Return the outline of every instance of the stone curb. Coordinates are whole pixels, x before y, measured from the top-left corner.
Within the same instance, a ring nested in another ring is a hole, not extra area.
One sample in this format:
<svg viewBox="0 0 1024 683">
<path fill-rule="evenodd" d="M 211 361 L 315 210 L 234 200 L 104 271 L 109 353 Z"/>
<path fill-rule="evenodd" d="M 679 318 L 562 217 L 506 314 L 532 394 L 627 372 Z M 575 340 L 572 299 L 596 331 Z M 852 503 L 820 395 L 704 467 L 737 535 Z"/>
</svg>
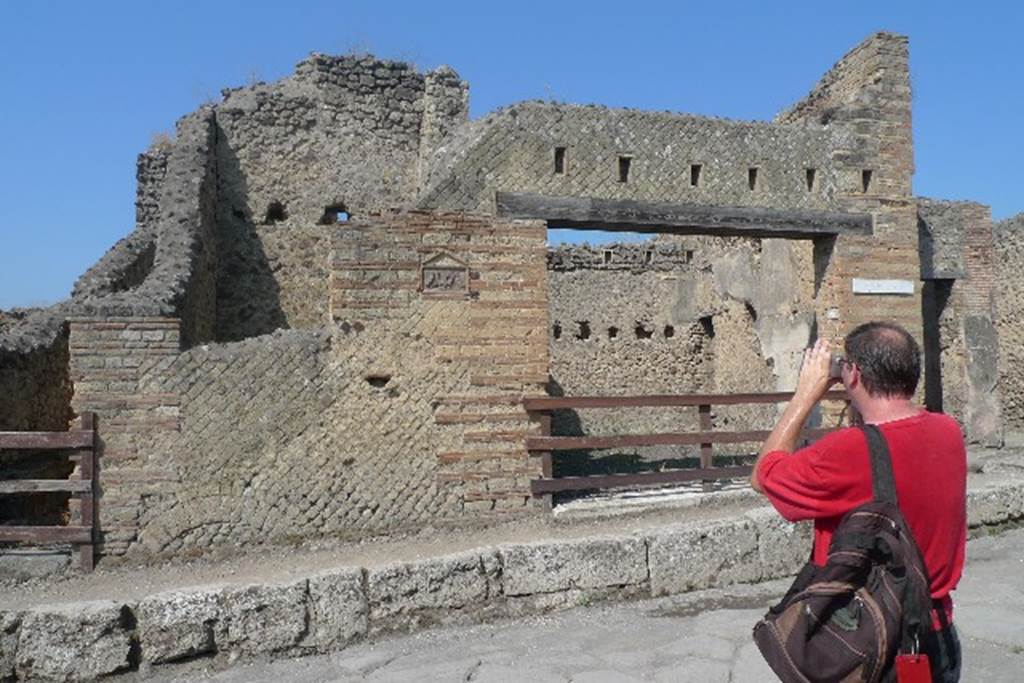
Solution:
<svg viewBox="0 0 1024 683">
<path fill-rule="evenodd" d="M 0 611 L 0 680 L 94 680 L 98 677 L 206 657 L 227 661 L 269 655 L 293 656 L 337 651 L 356 641 L 385 633 L 417 630 L 436 624 L 470 623 L 587 604 L 593 601 L 658 596 L 792 575 L 806 558 L 810 529 L 809 524 L 789 525 L 768 507 L 748 511 L 732 519 L 675 525 L 641 533 L 509 545 L 367 569 L 359 567 L 338 568 L 291 581 L 260 584 L 196 586 L 152 595 L 138 602 L 98 601 L 47 606 L 17 611 Z M 1024 518 L 1024 481 L 985 486 L 967 494 L 970 527 L 998 526 Z"/>
</svg>

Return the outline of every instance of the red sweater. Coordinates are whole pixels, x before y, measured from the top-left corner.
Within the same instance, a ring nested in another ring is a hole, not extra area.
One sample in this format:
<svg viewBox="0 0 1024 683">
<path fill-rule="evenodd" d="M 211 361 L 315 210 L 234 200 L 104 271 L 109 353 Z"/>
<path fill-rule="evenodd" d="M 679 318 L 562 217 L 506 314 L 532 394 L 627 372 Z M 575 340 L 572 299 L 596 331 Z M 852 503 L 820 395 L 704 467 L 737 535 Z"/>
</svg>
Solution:
<svg viewBox="0 0 1024 683">
<path fill-rule="evenodd" d="M 913 416 L 879 425 L 890 450 L 899 506 L 921 550 L 930 578 L 932 598 L 943 602 L 951 614 L 951 604 L 947 596 L 956 586 L 963 570 L 966 538 L 966 454 L 963 438 L 957 422 L 944 414 L 922 412 Z M 766 454 L 758 465 L 758 480 L 764 492 L 781 515 L 791 521 L 814 519 L 814 563 L 821 565 L 825 563 L 833 534 L 843 514 L 873 498 L 867 441 L 860 429 L 848 428 L 827 435 L 815 443 L 792 454 L 777 451 Z"/>
</svg>

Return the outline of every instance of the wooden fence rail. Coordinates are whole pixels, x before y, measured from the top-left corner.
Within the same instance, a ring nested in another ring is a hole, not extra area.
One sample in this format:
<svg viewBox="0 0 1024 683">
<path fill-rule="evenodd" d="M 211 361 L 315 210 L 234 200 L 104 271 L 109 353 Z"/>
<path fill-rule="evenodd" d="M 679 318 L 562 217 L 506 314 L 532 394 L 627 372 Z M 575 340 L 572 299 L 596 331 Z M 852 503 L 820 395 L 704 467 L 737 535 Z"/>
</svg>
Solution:
<svg viewBox="0 0 1024 683">
<path fill-rule="evenodd" d="M 64 432 L 0 432 L 0 450 L 72 450 L 71 460 L 78 462 L 79 477 L 75 479 L 29 479 L 0 481 L 0 495 L 19 495 L 46 492 L 69 492 L 80 500 L 81 524 L 72 526 L 18 526 L 0 525 L 0 542 L 13 542 L 35 544 L 58 543 L 70 543 L 78 546 L 79 564 L 84 571 L 92 571 L 95 560 L 96 522 L 95 505 L 96 441 L 95 414 L 88 412 L 81 415 L 79 428 Z"/>
<path fill-rule="evenodd" d="M 757 442 L 765 440 L 771 432 L 764 430 L 732 431 L 713 431 L 711 406 L 779 403 L 791 400 L 793 393 L 776 392 L 771 393 L 661 395 L 606 397 L 545 397 L 524 399 L 523 404 L 531 419 L 540 425 L 540 436 L 526 437 L 526 449 L 533 455 L 541 458 L 542 477 L 531 481 L 531 491 L 534 496 L 544 496 L 550 506 L 552 492 L 595 490 L 667 484 L 692 481 L 703 481 L 706 490 L 714 480 L 747 477 L 752 472 L 749 466 L 714 467 L 713 444 Z M 697 407 L 699 431 L 607 436 L 551 436 L 552 413 L 557 410 L 630 408 L 637 407 L 687 407 Z M 557 451 L 652 446 L 657 445 L 700 445 L 700 467 L 655 472 L 562 477 L 554 478 L 553 456 Z M 803 439 L 817 439 L 833 429 L 805 429 L 802 433 Z M 826 394 L 824 400 L 847 401 L 845 391 L 834 391 Z"/>
</svg>

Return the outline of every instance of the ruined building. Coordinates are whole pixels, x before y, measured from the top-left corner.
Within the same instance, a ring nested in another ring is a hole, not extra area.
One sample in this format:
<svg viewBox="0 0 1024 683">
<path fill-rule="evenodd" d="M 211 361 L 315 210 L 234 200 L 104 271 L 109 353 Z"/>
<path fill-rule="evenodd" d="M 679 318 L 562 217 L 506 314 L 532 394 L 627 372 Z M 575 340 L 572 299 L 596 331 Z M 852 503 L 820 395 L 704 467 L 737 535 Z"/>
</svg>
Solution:
<svg viewBox="0 0 1024 683">
<path fill-rule="evenodd" d="M 853 49 L 803 99 L 768 123 L 544 102 L 523 102 L 468 121 L 468 86 L 448 67 L 422 74 L 405 64 L 364 57 L 311 56 L 280 82 L 226 90 L 221 101 L 181 118 L 173 139 L 150 147 L 138 160 L 137 226 L 78 281 L 70 299 L 49 309 L 0 320 L 0 429 L 62 429 L 77 412 L 96 411 L 101 435 L 99 520 L 104 554 L 142 558 L 227 545 L 368 534 L 517 513 L 543 514 L 528 492 L 541 467 L 524 449 L 523 437 L 536 431 L 520 404 L 524 396 L 792 389 L 801 351 L 816 334 L 838 339 L 856 324 L 881 317 L 908 327 L 927 351 L 923 401 L 957 415 L 972 442 L 1000 444 L 1004 422 L 1024 425 L 1019 350 L 1023 248 L 1019 217 L 994 231 L 986 206 L 915 197 L 907 39 L 880 32 Z M 550 226 L 651 232 L 651 241 L 628 245 L 547 248 Z M 663 427 L 666 415 L 576 417 L 588 431 Z M 762 413 L 721 412 L 717 426 L 770 419 Z"/>
</svg>

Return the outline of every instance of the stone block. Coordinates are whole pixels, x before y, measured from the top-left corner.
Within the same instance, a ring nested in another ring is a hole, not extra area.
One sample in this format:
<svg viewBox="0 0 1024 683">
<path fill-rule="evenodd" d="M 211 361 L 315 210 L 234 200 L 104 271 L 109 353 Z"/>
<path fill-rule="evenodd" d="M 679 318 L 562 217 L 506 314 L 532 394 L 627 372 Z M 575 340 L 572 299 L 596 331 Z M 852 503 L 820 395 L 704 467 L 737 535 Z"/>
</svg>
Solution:
<svg viewBox="0 0 1024 683">
<path fill-rule="evenodd" d="M 309 633 L 304 645 L 310 645 L 321 651 L 338 650 L 367 633 L 369 612 L 367 595 L 364 589 L 363 572 L 362 568 L 343 568 L 320 573 L 309 578 Z"/>
<path fill-rule="evenodd" d="M 22 618 L 22 614 L 18 612 L 0 612 L 0 680 L 6 680 L 15 676 L 16 654 L 18 640 L 18 632 Z"/>
<path fill-rule="evenodd" d="M 968 526 L 973 527 L 1001 524 L 1016 519 L 1024 518 L 1024 483 L 1010 483 L 969 492 L 967 496 L 967 508 Z"/>
<path fill-rule="evenodd" d="M 484 605 L 490 597 L 491 585 L 488 573 L 496 570 L 498 563 L 487 559 L 487 555 L 493 556 L 493 551 L 464 553 L 408 563 L 397 563 L 370 570 L 367 577 L 367 593 L 369 604 L 371 628 L 378 629 L 382 626 L 373 622 L 388 622 L 384 628 L 390 630 L 418 624 L 424 621 L 448 621 L 459 620 L 452 610 L 465 610 Z"/>
<path fill-rule="evenodd" d="M 112 601 L 94 601 L 51 606 L 26 611 L 22 618 L 15 662 L 17 677 L 27 680 L 47 680 L 80 681 L 91 680 L 129 667 L 132 641 L 130 629 L 131 616 L 128 606 Z"/>
<path fill-rule="evenodd" d="M 760 577 L 757 530 L 751 519 L 719 521 L 683 526 L 654 533 L 648 537 L 651 589 L 652 595 L 663 595 L 756 580 Z"/>
<path fill-rule="evenodd" d="M 216 651 L 215 626 L 220 619 L 219 600 L 224 586 L 209 586 L 157 594 L 142 600 L 135 611 L 142 659 L 153 664 L 183 659 Z"/>
<path fill-rule="evenodd" d="M 219 601 L 222 618 L 216 629 L 215 640 L 218 652 L 229 652 L 232 656 L 261 654 L 286 650 L 296 645 L 307 631 L 307 579 L 287 583 L 265 584 L 226 588 L 221 594 Z"/>
<path fill-rule="evenodd" d="M 640 584 L 648 579 L 645 542 L 640 538 L 606 538 L 539 543 L 510 546 L 501 550 L 504 593 L 510 596 L 557 592 L 573 589 L 589 589 Z"/>
<path fill-rule="evenodd" d="M 755 525 L 758 545 L 758 560 L 761 580 L 789 576 L 795 574 L 804 563 L 808 560 L 812 542 L 812 526 L 808 523 L 793 524 L 785 520 L 773 508 L 762 508 L 747 512 L 744 516 Z"/>
<path fill-rule="evenodd" d="M 24 548 L 7 548 L 0 551 L 0 575 L 9 580 L 21 581 L 51 577 L 55 577 L 65 571 L 69 565 L 70 555 L 66 552 L 61 552 Z"/>
</svg>

